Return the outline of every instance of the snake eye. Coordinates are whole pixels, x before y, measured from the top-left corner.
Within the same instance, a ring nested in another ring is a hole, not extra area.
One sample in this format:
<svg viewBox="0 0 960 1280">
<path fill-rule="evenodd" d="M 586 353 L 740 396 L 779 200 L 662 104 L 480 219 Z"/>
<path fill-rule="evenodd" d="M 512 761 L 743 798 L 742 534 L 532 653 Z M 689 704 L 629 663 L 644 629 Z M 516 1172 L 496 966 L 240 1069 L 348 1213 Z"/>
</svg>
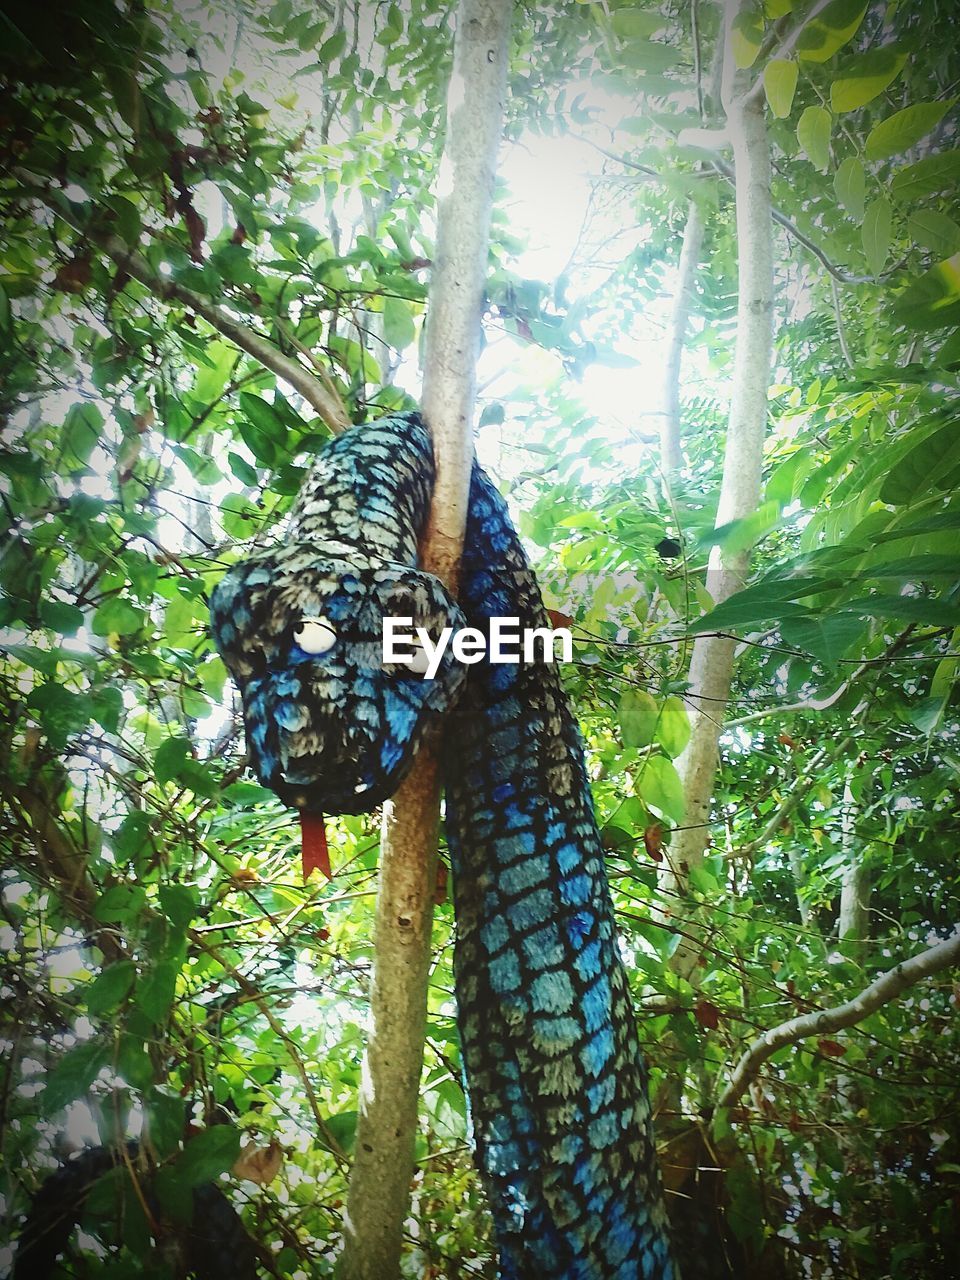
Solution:
<svg viewBox="0 0 960 1280">
<path fill-rule="evenodd" d="M 430 667 L 430 659 L 426 651 L 418 640 L 411 637 L 407 641 L 412 651 L 410 658 L 400 658 L 395 661 L 383 663 L 384 669 L 389 672 L 402 676 L 424 677 Z"/>
<path fill-rule="evenodd" d="M 330 650 L 336 642 L 337 638 L 336 630 L 328 620 L 322 617 L 304 617 L 301 621 L 300 629 L 296 631 L 293 638 L 296 644 L 306 653 L 312 655 L 320 655 Z"/>
</svg>

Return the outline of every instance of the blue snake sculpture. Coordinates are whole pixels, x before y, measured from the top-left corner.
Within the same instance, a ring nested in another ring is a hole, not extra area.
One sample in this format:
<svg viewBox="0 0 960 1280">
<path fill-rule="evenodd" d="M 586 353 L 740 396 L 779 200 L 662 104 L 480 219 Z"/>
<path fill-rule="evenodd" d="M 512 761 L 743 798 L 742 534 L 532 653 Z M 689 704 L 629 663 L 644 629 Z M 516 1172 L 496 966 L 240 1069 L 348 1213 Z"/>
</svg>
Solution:
<svg viewBox="0 0 960 1280">
<path fill-rule="evenodd" d="M 479 466 L 473 467 L 459 600 L 455 604 L 436 579 L 417 569 L 417 546 L 428 512 L 434 473 L 430 436 L 418 415 L 406 412 L 350 429 L 322 451 L 306 483 L 284 541 L 232 567 L 212 592 L 211 613 L 215 641 L 242 694 L 250 762 L 265 785 L 306 814 L 370 811 L 397 787 L 430 726 L 443 718 L 445 819 L 454 883 L 458 1019 L 477 1160 L 493 1213 L 503 1280 L 672 1280 L 676 1277 L 650 1123 L 646 1076 L 618 942 L 579 731 L 555 664 L 543 662 L 460 664 L 448 648 L 433 679 L 425 679 L 419 663 L 383 665 L 383 618 L 409 617 L 436 641 L 442 626 L 472 626 L 487 634 L 492 617 L 518 618 L 522 628 L 549 626 L 536 581 L 501 497 Z"/>
</svg>

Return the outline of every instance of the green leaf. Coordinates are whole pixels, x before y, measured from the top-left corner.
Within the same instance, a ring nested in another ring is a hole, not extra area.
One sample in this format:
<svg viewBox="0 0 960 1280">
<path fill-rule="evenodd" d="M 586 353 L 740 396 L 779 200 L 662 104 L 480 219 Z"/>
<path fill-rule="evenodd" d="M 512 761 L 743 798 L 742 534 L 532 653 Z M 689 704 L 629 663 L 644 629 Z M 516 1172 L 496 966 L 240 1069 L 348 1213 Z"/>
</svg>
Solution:
<svg viewBox="0 0 960 1280">
<path fill-rule="evenodd" d="M 655 699 L 645 691 L 628 687 L 621 696 L 618 708 L 618 718 L 621 726 L 623 743 L 627 747 L 634 748 L 648 746 L 653 740 L 658 718 L 658 708 Z"/>
<path fill-rule="evenodd" d="M 946 215 L 935 210 L 921 210 L 911 216 L 908 221 L 908 232 L 917 244 L 932 251 L 938 259 L 944 259 L 960 250 L 960 225 Z"/>
<path fill-rule="evenodd" d="M 340 30 L 326 40 L 317 51 L 317 60 L 322 67 L 326 67 L 343 55 L 347 44 L 347 34 L 345 30 Z"/>
<path fill-rule="evenodd" d="M 622 39 L 642 39 L 649 38 L 665 25 L 666 19 L 659 13 L 632 8 L 630 9 L 618 9 L 611 16 L 611 24 L 615 33 Z"/>
<path fill-rule="evenodd" d="M 664 43 L 647 40 L 630 40 L 623 45 L 620 51 L 620 59 L 623 65 L 632 70 L 658 75 L 668 69 L 675 67 L 683 60 L 679 51 Z"/>
<path fill-rule="evenodd" d="M 98 607 L 93 616 L 91 627 L 94 634 L 100 636 L 107 636 L 111 634 L 126 635 L 139 631 L 146 621 L 144 613 L 121 596 L 112 596 Z"/>
<path fill-rule="evenodd" d="M 644 802 L 663 816 L 679 823 L 683 821 L 685 810 L 685 805 L 682 782 L 672 761 L 661 755 L 654 755 L 646 761 L 639 772 L 636 785 Z"/>
<path fill-rule="evenodd" d="M 402 351 L 412 344 L 416 336 L 416 330 L 409 304 L 402 299 L 390 296 L 384 299 L 383 314 L 383 339 L 391 346 Z"/>
<path fill-rule="evenodd" d="M 239 396 L 241 415 L 237 421 L 237 425 L 244 442 L 254 455 L 266 465 L 271 466 L 275 464 L 279 452 L 285 448 L 287 441 L 287 427 L 280 412 L 271 404 L 253 393 L 241 392 Z"/>
<path fill-rule="evenodd" d="M 781 623 L 780 630 L 784 642 L 810 653 L 832 668 L 863 632 L 863 623 L 857 618 L 842 613 L 824 616 L 811 615 L 786 619 Z"/>
<path fill-rule="evenodd" d="M 816 18 L 805 26 L 796 44 L 798 56 L 806 60 L 820 63 L 825 62 L 850 40 L 859 28 L 869 6 L 858 0 L 833 0 Z"/>
<path fill-rule="evenodd" d="M 873 100 L 897 78 L 906 63 L 908 55 L 888 46 L 876 49 L 857 55 L 849 72 L 833 81 L 831 88 L 831 108 L 836 114 L 858 109 Z"/>
<path fill-rule="evenodd" d="M 321 1139 L 325 1133 L 331 1137 L 341 1150 L 350 1155 L 354 1148 L 358 1115 L 356 1111 L 351 1110 L 332 1115 L 327 1117 L 321 1135 Z"/>
<path fill-rule="evenodd" d="M 830 141 L 832 125 L 832 118 L 829 111 L 820 106 L 809 106 L 803 112 L 797 126 L 797 137 L 800 145 L 810 161 L 819 171 L 826 172 L 830 162 Z"/>
<path fill-rule="evenodd" d="M 892 193 L 899 199 L 909 203 L 946 190 L 953 190 L 960 181 L 960 150 L 952 150 L 925 157 L 915 163 L 899 169 L 894 176 L 891 185 Z"/>
<path fill-rule="evenodd" d="M 93 1016 L 101 1016 L 112 1012 L 125 1000 L 133 985 L 136 974 L 136 967 L 132 961 L 124 960 L 115 963 L 103 970 L 87 989 L 87 1012 Z"/>
<path fill-rule="evenodd" d="M 868 205 L 865 212 L 862 229 L 862 240 L 868 267 L 874 276 L 878 276 L 886 263 L 889 254 L 892 231 L 892 206 L 885 197 L 879 197 Z"/>
<path fill-rule="evenodd" d="M 173 925 L 179 928 L 186 928 L 196 916 L 198 909 L 198 903 L 195 892 L 185 885 L 172 884 L 159 886 L 159 899 L 162 912 Z"/>
<path fill-rule="evenodd" d="M 775 117 L 783 119 L 790 115 L 798 80 L 799 72 L 798 64 L 793 60 L 774 59 L 768 63 L 763 72 L 763 83 L 767 100 Z"/>
<path fill-rule="evenodd" d="M 228 463 L 233 474 L 242 483 L 252 488 L 258 486 L 259 478 L 256 469 L 247 462 L 234 451 L 229 451 L 227 457 Z"/>
<path fill-rule="evenodd" d="M 71 407 L 65 418 L 61 439 L 66 461 L 70 464 L 78 464 L 83 467 L 87 462 L 93 449 L 98 442 L 104 425 L 103 415 L 95 405 L 88 403 L 80 403 Z"/>
<path fill-rule="evenodd" d="M 960 422 L 953 421 L 927 436 L 900 458 L 884 479 L 879 492 L 880 501 L 893 505 L 912 503 L 914 499 L 923 495 L 960 461 Z"/>
<path fill-rule="evenodd" d="M 932 268 L 908 287 L 894 303 L 894 309 L 899 318 L 914 329 L 927 330 L 960 323 L 960 252 Z"/>
<path fill-rule="evenodd" d="M 48 599 L 40 602 L 40 617 L 44 626 L 64 636 L 74 636 L 83 623 L 83 611 L 75 605 L 68 602 Z"/>
<path fill-rule="evenodd" d="M 49 1116 L 61 1110 L 88 1090 L 108 1060 L 108 1049 L 98 1038 L 76 1045 L 59 1061 L 47 1077 L 42 1102 L 44 1113 Z"/>
<path fill-rule="evenodd" d="M 847 603 L 841 606 L 843 612 L 854 613 L 860 616 L 889 618 L 939 627 L 960 626 L 960 608 L 937 599 L 898 595 L 878 595 Z"/>
<path fill-rule="evenodd" d="M 736 67 L 744 69 L 753 65 L 759 52 L 763 37 L 763 21 L 759 14 L 745 7 L 737 15 L 732 23 L 731 38 L 731 45 Z"/>
<path fill-rule="evenodd" d="M 938 102 L 921 103 L 907 107 L 881 122 L 872 129 L 866 140 L 865 151 L 868 160 L 877 161 L 904 153 L 914 146 L 936 126 L 952 104 L 953 100 Z"/>
<path fill-rule="evenodd" d="M 94 908 L 94 915 L 97 920 L 111 923 L 130 924 L 136 919 L 145 903 L 146 897 L 145 891 L 140 885 L 118 884 L 112 886 L 99 897 Z"/>
<path fill-rule="evenodd" d="M 855 157 L 847 157 L 839 166 L 834 179 L 834 189 L 838 200 L 856 221 L 860 221 L 863 217 L 865 205 L 865 173 L 862 163 Z"/>
<path fill-rule="evenodd" d="M 661 708 L 656 730 L 656 739 L 671 758 L 679 756 L 689 741 L 691 729 L 686 707 L 679 698 L 670 696 L 666 699 Z"/>
<path fill-rule="evenodd" d="M 135 1004 L 155 1025 L 164 1022 L 174 1002 L 177 978 L 180 967 L 178 962 L 171 960 L 161 960 L 141 981 L 135 995 Z"/>
<path fill-rule="evenodd" d="M 191 750 L 191 746 L 186 737 L 170 737 L 163 742 L 157 750 L 154 757 L 154 771 L 157 781 L 162 785 L 178 777 Z"/>
<path fill-rule="evenodd" d="M 204 1130 L 190 1139 L 181 1155 L 177 1159 L 175 1164 L 181 1184 L 193 1188 L 214 1180 L 233 1166 L 239 1154 L 241 1134 L 239 1130 L 230 1125 L 216 1125 Z"/>
<path fill-rule="evenodd" d="M 142 1039 L 125 1032 L 121 1034 L 116 1060 L 116 1070 L 130 1086 L 136 1089 L 143 1090 L 150 1086 L 154 1078 L 154 1069 L 153 1064 Z"/>
<path fill-rule="evenodd" d="M 177 1151 L 183 1138 L 186 1120 L 184 1099 L 158 1088 L 153 1088 L 146 1100 L 146 1118 L 148 1135 L 161 1160 L 167 1159 Z"/>
</svg>

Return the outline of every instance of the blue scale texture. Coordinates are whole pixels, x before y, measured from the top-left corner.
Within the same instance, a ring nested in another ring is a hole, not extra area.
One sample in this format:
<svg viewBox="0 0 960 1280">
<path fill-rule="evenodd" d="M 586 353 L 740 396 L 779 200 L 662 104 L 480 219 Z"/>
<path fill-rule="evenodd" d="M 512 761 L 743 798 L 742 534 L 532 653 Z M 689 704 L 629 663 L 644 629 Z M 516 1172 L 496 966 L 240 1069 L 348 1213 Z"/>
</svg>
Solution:
<svg viewBox="0 0 960 1280">
<path fill-rule="evenodd" d="M 429 436 L 417 414 L 403 414 L 350 430 L 323 451 L 304 487 L 287 541 L 232 568 L 212 594 L 214 638 L 242 693 L 251 761 L 262 781 L 296 807 L 329 812 L 366 812 L 396 789 L 430 725 L 443 716 L 447 838 L 452 862 L 457 929 L 455 962 L 459 1025 L 476 1156 L 500 1242 L 500 1280 L 676 1280 L 650 1121 L 646 1074 L 620 954 L 580 735 L 556 665 L 540 663 L 459 665 L 449 654 L 432 682 L 379 664 L 382 617 L 411 616 L 436 638 L 441 627 L 470 625 L 487 634 L 492 617 L 519 617 L 521 627 L 549 627 L 539 589 L 501 497 L 479 466 L 474 468 L 458 603 L 416 567 L 416 547 L 428 513 L 434 471 Z M 292 640 L 303 616 L 335 621 L 339 640 L 325 655 L 305 655 Z"/>
</svg>

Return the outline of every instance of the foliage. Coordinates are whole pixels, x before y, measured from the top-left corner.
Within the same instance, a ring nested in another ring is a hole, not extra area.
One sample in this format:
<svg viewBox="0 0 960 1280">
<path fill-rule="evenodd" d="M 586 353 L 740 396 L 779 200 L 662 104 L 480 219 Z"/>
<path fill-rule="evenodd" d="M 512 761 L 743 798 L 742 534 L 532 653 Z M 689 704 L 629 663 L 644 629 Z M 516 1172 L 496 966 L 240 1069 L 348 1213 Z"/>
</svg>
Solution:
<svg viewBox="0 0 960 1280">
<path fill-rule="evenodd" d="M 710 71 L 716 11 L 664 2 L 520 8 L 512 73 L 513 137 L 590 135 L 605 105 L 575 79 L 592 71 L 617 108 L 614 157 L 596 191 L 597 232 L 557 283 L 523 280 L 506 213 L 496 222 L 486 355 L 507 349 L 518 371 L 484 408 L 480 442 L 492 440 L 552 607 L 572 618 L 579 645 L 569 681 L 583 723 L 664 1141 L 711 1119 L 710 1151 L 725 1168 L 732 1232 L 754 1256 L 777 1241 L 786 1275 L 947 1276 L 958 1231 L 957 992 L 937 981 L 844 1033 L 778 1053 L 736 1108 L 715 1109 L 731 1067 L 752 1036 L 802 1010 L 833 1005 L 955 923 L 960 623 L 957 403 L 960 371 L 955 37 L 949 6 L 832 2 L 786 47 L 810 5 L 760 4 L 737 26 L 736 53 L 767 99 L 779 225 L 777 348 L 762 506 L 748 526 L 713 530 L 731 361 L 738 247 L 726 158 L 683 132 L 716 122 Z M 122 11 L 106 0 L 82 0 L 53 23 L 39 6 L 4 6 L 0 298 L 5 538 L 2 560 L 5 994 L 10 998 L 3 1176 L 9 1237 L 40 1180 L 72 1145 L 139 1132 L 162 1171 L 171 1213 L 186 1189 L 234 1168 L 241 1142 L 284 1148 L 279 1176 L 263 1185 L 234 1173 L 230 1192 L 279 1275 L 332 1273 L 352 1137 L 371 959 L 377 828 L 365 818 L 331 824 L 334 881 L 299 885 L 293 818 L 246 775 L 235 702 L 206 631 L 206 596 L 223 569 L 281 520 L 328 426 L 287 381 L 213 322 L 224 315 L 334 388 L 355 420 L 404 403 L 432 255 L 431 214 L 451 16 L 449 4 L 213 6 L 193 17 L 166 3 Z M 438 908 L 409 1274 L 495 1274 L 484 1212 L 470 1165 L 452 997 L 450 906 Z M 715 806 L 714 844 L 692 887 L 710 933 L 693 983 L 672 975 L 668 961 L 678 942 L 655 876 L 684 810 L 675 762 L 685 743 L 684 693 L 691 635 L 709 627 L 743 639 Z M 708 224 L 684 385 L 686 471 L 669 494 L 632 411 L 619 438 L 594 412 L 576 380 L 630 364 L 668 292 L 690 198 L 702 204 Z M 700 580 L 716 539 L 761 539 L 750 583 L 714 612 Z M 838 937 L 842 882 L 857 867 L 872 885 L 868 938 Z M 143 1275 L 169 1274 L 135 1214 L 125 1244 Z M 611 271 L 598 246 L 623 210 L 639 229 Z M 108 1233 L 118 1200 L 109 1187 L 88 1206 L 88 1233 Z M 189 300 L 220 308 L 211 322 Z"/>
</svg>

